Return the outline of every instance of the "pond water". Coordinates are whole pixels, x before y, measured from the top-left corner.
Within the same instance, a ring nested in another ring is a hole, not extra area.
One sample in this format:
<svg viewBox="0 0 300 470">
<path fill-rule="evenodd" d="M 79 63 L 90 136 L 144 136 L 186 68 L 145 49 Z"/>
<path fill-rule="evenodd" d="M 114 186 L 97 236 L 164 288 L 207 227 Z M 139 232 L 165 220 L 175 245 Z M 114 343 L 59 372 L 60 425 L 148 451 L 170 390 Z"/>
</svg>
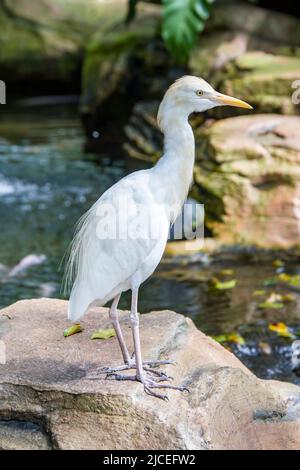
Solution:
<svg viewBox="0 0 300 470">
<path fill-rule="evenodd" d="M 20 299 L 38 297 L 62 297 L 61 286 L 62 272 L 58 270 L 63 255 L 71 239 L 75 223 L 81 214 L 111 185 L 128 172 L 125 160 L 111 160 L 105 155 L 84 154 L 83 150 L 84 138 L 75 106 L 22 107 L 10 108 L 2 106 L 0 120 L 0 307 L 6 306 Z M 139 307 L 141 312 L 170 308 L 191 317 L 198 327 L 209 335 L 222 335 L 234 332 L 243 338 L 242 344 L 230 341 L 223 343 L 229 348 L 249 367 L 262 378 L 274 378 L 300 383 L 300 378 L 291 369 L 291 345 L 300 330 L 300 295 L 297 288 L 290 289 L 287 285 L 274 286 L 265 281 L 278 275 L 279 271 L 297 275 L 300 270 L 300 263 L 289 255 L 283 266 L 275 267 L 272 256 L 262 259 L 260 255 L 234 256 L 230 253 L 210 259 L 203 255 L 189 259 L 163 260 L 154 276 L 146 282 L 141 290 Z M 258 306 L 273 292 L 293 294 L 282 308 L 263 309 Z M 238 282 L 234 288 L 226 290 L 211 289 L 210 281 L 213 276 L 223 280 L 235 278 Z M 22 266 L 11 271 L 22 259 L 30 254 L 45 255 L 36 264 L 26 269 Z M 290 337 L 286 338 L 269 329 L 269 325 L 274 322 L 284 322 L 290 329 Z M 129 297 L 126 293 L 121 301 L 120 308 L 129 308 Z"/>
</svg>

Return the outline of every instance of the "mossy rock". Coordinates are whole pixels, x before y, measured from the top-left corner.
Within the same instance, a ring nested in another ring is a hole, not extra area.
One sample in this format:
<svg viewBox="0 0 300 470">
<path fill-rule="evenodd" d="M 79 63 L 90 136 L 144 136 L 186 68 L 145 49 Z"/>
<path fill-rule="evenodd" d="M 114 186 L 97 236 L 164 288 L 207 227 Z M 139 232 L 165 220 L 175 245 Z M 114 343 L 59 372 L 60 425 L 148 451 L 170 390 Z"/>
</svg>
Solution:
<svg viewBox="0 0 300 470">
<path fill-rule="evenodd" d="M 15 0 L 11 2 L 1 2 L 0 9 L 0 22 L 1 32 L 0 43 L 1 55 L 0 59 L 1 73 L 1 78 L 9 83 L 21 80 L 59 80 L 68 82 L 82 61 L 83 50 L 89 38 L 95 31 L 109 27 L 112 23 L 125 16 L 126 8 L 126 0 L 113 0 L 109 5 L 105 2 L 89 0 L 41 0 L 34 2 L 27 0 Z"/>
<path fill-rule="evenodd" d="M 299 244 L 299 227 L 300 219 L 298 205 L 300 190 L 300 117 L 293 116 L 269 115 L 243 116 L 221 120 L 197 129 L 197 160 L 195 170 L 195 187 L 193 195 L 206 205 L 206 224 L 222 242 L 251 244 L 266 247 L 278 247 L 285 248 Z"/>
<path fill-rule="evenodd" d="M 151 52 L 148 46 L 152 39 L 158 36 L 161 17 L 161 8 L 157 5 L 147 5 L 142 2 L 139 6 L 137 16 L 129 25 L 122 20 L 112 28 L 96 32 L 91 39 L 86 47 L 82 81 L 83 85 L 83 89 L 81 103 L 81 109 L 83 113 L 89 113 L 94 112 L 96 107 L 102 103 L 115 92 L 118 93 L 126 88 L 132 74 L 131 68 L 134 61 L 138 60 L 149 65 L 153 68 L 160 59 L 154 55 L 148 56 Z"/>
<path fill-rule="evenodd" d="M 224 92 L 230 94 L 246 99 L 259 111 L 265 111 L 269 112 L 276 111 L 285 114 L 294 114 L 298 112 L 298 106 L 292 103 L 292 83 L 300 79 L 300 58 L 296 57 L 278 56 L 258 51 L 256 52 L 249 52 L 236 59 L 233 68 L 227 72 L 228 78 L 225 76 L 221 88 Z"/>
</svg>

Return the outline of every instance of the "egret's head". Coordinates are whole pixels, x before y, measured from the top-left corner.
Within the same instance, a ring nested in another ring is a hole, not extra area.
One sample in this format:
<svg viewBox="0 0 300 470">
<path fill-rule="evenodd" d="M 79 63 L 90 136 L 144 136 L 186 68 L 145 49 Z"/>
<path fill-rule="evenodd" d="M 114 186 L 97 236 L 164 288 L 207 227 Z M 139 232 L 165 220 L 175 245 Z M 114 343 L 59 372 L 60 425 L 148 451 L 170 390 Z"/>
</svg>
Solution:
<svg viewBox="0 0 300 470">
<path fill-rule="evenodd" d="M 185 116 L 195 112 L 202 112 L 215 107 L 227 105 L 237 107 L 249 109 L 253 109 L 251 105 L 239 99 L 222 94 L 214 90 L 212 86 L 204 80 L 204 79 L 192 76 L 183 76 L 183 77 L 175 81 L 168 89 L 161 103 L 158 114 L 158 122 L 161 128 L 164 128 L 163 122 L 165 118 L 177 115 L 179 113 Z"/>
</svg>

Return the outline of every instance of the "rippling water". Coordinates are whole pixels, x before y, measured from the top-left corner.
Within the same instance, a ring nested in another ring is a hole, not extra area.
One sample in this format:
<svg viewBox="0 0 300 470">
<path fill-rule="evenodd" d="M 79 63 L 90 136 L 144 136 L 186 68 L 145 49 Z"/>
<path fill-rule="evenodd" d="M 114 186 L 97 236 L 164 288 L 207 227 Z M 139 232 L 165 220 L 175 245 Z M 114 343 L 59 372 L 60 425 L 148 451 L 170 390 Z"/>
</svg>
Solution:
<svg viewBox="0 0 300 470">
<path fill-rule="evenodd" d="M 11 109 L 2 105 L 0 122 L 0 307 L 6 306 L 20 299 L 45 296 L 52 297 L 61 297 L 60 287 L 62 274 L 58 269 L 63 255 L 72 236 L 75 222 L 105 190 L 128 171 L 123 160 L 110 161 L 106 155 L 98 156 L 83 153 L 83 137 L 76 107 L 55 106 Z M 280 337 L 268 330 L 268 323 L 276 321 L 285 321 L 296 334 L 300 329 L 299 294 L 294 294 L 295 299 L 279 311 L 271 310 L 262 311 L 258 306 L 262 300 L 255 297 L 252 292 L 262 288 L 270 292 L 270 288 L 262 287 L 265 280 L 275 275 L 276 270 L 270 261 L 226 259 L 208 262 L 206 258 L 200 257 L 198 261 L 190 262 L 186 259 L 174 262 L 163 261 L 155 275 L 144 284 L 140 296 L 140 310 L 144 312 L 168 308 L 190 316 L 199 328 L 211 335 L 218 335 L 225 332 L 237 331 L 247 340 L 245 345 L 228 345 L 240 358 L 261 377 L 282 379 L 300 383 L 300 379 L 292 372 L 290 361 L 292 340 Z M 238 281 L 236 287 L 229 291 L 212 292 L 208 281 L 213 276 L 218 276 L 223 268 L 235 270 L 233 275 Z M 10 269 L 28 254 L 45 255 L 45 260 L 24 271 L 9 275 Z M 286 266 L 287 271 L 294 273 L 300 268 L 297 263 L 289 261 Z M 121 300 L 121 307 L 128 307 L 128 293 Z M 263 351 L 260 345 L 266 343 L 270 346 Z"/>
</svg>

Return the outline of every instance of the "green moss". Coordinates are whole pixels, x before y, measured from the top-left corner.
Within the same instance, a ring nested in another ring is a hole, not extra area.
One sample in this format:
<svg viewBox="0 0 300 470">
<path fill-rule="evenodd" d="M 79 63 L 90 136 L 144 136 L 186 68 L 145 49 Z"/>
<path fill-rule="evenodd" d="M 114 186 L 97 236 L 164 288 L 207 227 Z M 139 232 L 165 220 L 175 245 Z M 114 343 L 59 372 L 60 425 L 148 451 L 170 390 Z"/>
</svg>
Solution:
<svg viewBox="0 0 300 470">
<path fill-rule="evenodd" d="M 0 40 L 0 45 L 1 55 L 0 62 L 3 63 L 17 60 L 22 58 L 29 59 L 33 56 L 40 53 L 43 48 L 43 42 L 37 30 L 24 29 L 17 26 L 7 18 L 0 8 L 0 27 L 1 31 Z"/>
<path fill-rule="evenodd" d="M 291 101 L 291 84 L 294 80 L 299 79 L 300 67 L 300 58 L 296 57 L 268 54 L 260 52 L 248 52 L 240 57 L 223 72 L 221 80 L 222 84 L 221 88 L 227 93 L 235 95 L 245 99 L 253 105 L 257 111 L 266 112 L 280 112 L 284 114 L 292 114 L 297 110 Z"/>
</svg>

